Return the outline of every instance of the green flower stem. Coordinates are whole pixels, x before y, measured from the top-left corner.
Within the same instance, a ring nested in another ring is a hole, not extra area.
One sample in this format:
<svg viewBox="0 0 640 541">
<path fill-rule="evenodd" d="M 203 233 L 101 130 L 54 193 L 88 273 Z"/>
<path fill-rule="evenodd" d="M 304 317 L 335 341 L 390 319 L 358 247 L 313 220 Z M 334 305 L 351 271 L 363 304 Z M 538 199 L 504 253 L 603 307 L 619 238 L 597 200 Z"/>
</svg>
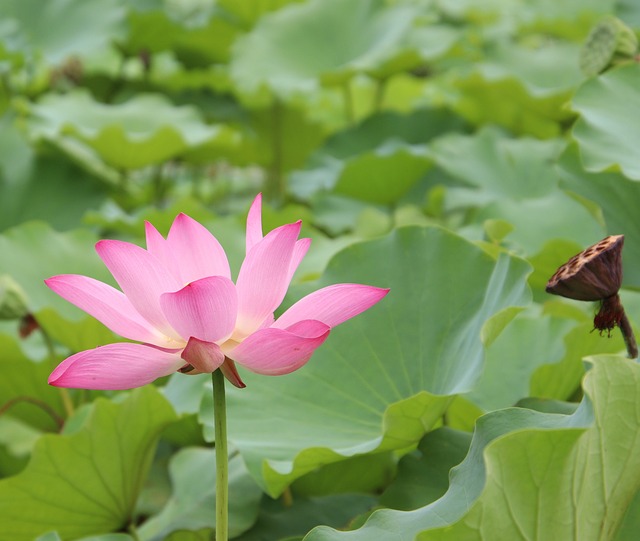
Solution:
<svg viewBox="0 0 640 541">
<path fill-rule="evenodd" d="M 381 111 L 384 100 L 387 83 L 388 79 L 377 79 L 375 90 L 374 101 L 373 112 L 377 113 Z"/>
<path fill-rule="evenodd" d="M 65 412 L 67 417 L 70 417 L 74 412 L 74 405 L 68 390 L 66 388 L 58 387 L 59 391 L 62 401 Z M 44 340 L 48 353 L 49 357 L 53 363 L 56 358 L 55 353 L 55 348 L 52 340 L 48 333 L 40 326 L 38 326 Z"/>
<path fill-rule="evenodd" d="M 69 391 L 65 388 L 59 387 L 59 391 L 63 404 L 64 410 L 68 418 L 74 413 L 74 406 Z"/>
<path fill-rule="evenodd" d="M 286 487 L 282 494 L 282 501 L 284 506 L 287 507 L 291 507 L 293 504 L 293 497 L 290 486 Z"/>
<path fill-rule="evenodd" d="M 277 207 L 282 206 L 285 197 L 286 181 L 284 174 L 284 160 L 283 107 L 280 101 L 276 98 L 273 102 L 271 109 L 271 151 L 272 155 L 271 160 L 271 164 L 267 175 L 265 187 L 265 198 L 273 205 Z"/>
<path fill-rule="evenodd" d="M 343 97 L 345 112 L 345 116 L 348 123 L 353 124 L 355 121 L 355 115 L 354 102 L 350 82 L 346 80 L 342 87 L 343 93 Z"/>
<path fill-rule="evenodd" d="M 214 410 L 215 440 L 216 470 L 216 541 L 228 541 L 228 459 L 226 417 L 225 384 L 225 377 L 219 369 L 212 372 Z"/>
<path fill-rule="evenodd" d="M 131 523 L 128 528 L 129 533 L 132 538 L 136 541 L 140 541 L 140 537 L 137 529 L 135 524 Z"/>
</svg>

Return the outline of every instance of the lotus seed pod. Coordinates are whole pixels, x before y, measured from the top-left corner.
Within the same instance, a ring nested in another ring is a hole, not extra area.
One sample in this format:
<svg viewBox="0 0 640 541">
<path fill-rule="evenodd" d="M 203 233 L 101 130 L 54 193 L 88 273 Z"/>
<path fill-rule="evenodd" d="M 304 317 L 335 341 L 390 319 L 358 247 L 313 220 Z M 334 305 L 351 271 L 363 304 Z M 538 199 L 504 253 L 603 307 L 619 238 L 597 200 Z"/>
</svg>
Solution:
<svg viewBox="0 0 640 541">
<path fill-rule="evenodd" d="M 547 283 L 546 292 L 572 299 L 586 301 L 599 301 L 618 294 L 622 281 L 622 251 L 624 240 L 624 235 L 609 236 L 574 256 L 557 270 Z"/>
<path fill-rule="evenodd" d="M 27 303 L 27 299 L 26 295 L 18 283 L 9 275 L 0 275 L 0 320 L 11 320 L 20 319 L 28 313 Z"/>
<path fill-rule="evenodd" d="M 619 63 L 633 59 L 638 51 L 638 40 L 634 31 L 614 16 L 608 16 L 599 22 L 591 31 L 581 50 L 580 59 L 580 68 L 586 76 L 594 76 Z"/>
</svg>

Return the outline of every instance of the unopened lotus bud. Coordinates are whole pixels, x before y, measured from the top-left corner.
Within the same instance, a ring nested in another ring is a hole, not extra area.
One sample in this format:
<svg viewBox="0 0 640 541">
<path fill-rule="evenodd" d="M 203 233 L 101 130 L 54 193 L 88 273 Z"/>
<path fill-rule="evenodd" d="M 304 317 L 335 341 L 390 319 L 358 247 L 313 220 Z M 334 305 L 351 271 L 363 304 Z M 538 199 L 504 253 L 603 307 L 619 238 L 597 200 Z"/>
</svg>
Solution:
<svg viewBox="0 0 640 541">
<path fill-rule="evenodd" d="M 624 235 L 616 235 L 607 237 L 596 244 L 575 255 L 566 263 L 560 267 L 550 279 L 546 287 L 546 292 L 577 300 L 588 301 L 599 301 L 617 294 L 621 286 L 622 280 L 622 250 L 624 242 Z"/>
<path fill-rule="evenodd" d="M 11 320 L 20 319 L 28 313 L 27 302 L 27 297 L 20 285 L 9 275 L 0 275 L 0 320 Z"/>
<path fill-rule="evenodd" d="M 638 40 L 634 31 L 614 16 L 607 16 L 592 29 L 581 51 L 580 58 L 580 68 L 586 76 L 594 76 L 617 64 L 634 59 L 638 51 Z"/>
</svg>

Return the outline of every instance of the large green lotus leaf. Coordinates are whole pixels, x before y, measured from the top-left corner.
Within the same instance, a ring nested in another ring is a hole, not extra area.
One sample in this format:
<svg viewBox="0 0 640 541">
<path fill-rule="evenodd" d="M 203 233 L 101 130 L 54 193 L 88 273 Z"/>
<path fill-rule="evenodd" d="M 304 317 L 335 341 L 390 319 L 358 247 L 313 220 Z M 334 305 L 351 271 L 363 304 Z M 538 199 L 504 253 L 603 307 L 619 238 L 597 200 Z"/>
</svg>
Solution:
<svg viewBox="0 0 640 541">
<path fill-rule="evenodd" d="M 294 93 L 308 93 L 317 90 L 322 80 L 333 84 L 347 82 L 355 73 L 374 70 L 404 51 L 404 41 L 413 24 L 414 10 L 406 6 L 385 7 L 381 0 L 356 0 L 346 3 L 336 0 L 312 0 L 301 4 L 293 5 L 262 18 L 251 32 L 236 41 L 233 48 L 230 68 L 232 78 L 243 92 L 254 93 L 264 85 L 279 96 L 285 97 Z M 331 28 L 331 40 L 326 40 L 326 31 Z"/>
<path fill-rule="evenodd" d="M 105 188 L 93 177 L 59 156 L 53 156 L 46 154 L 36 156 L 23 134 L 18 130 L 12 115 L 6 115 L 0 119 L 0 147 L 4 150 L 0 156 L 0 189 L 2 193 L 0 200 L 0 230 L 30 219 L 45 219 L 55 227 L 68 228 L 78 225 L 87 209 L 98 206 L 105 198 Z M 69 192 L 74 194 L 73 199 L 68 196 Z M 62 207 L 65 211 L 59 212 Z"/>
<path fill-rule="evenodd" d="M 616 3 L 615 0 L 566 0 L 562 2 L 547 0 L 516 1 L 512 0 L 490 0 L 480 3 L 469 0 L 460 0 L 456 2 L 442 2 L 439 6 L 444 13 L 456 19 L 462 18 L 472 24 L 489 28 L 490 36 L 508 33 L 524 37 L 523 42 L 531 44 L 533 54 L 537 47 L 552 46 L 557 44 L 554 38 L 559 37 L 575 42 L 584 39 L 592 26 L 603 15 L 611 13 Z"/>
<path fill-rule="evenodd" d="M 463 34 L 460 28 L 445 24 L 425 24 L 408 29 L 405 38 L 391 55 L 374 66 L 368 67 L 365 71 L 376 83 L 384 85 L 393 75 L 409 73 L 413 70 L 420 71 L 433 62 L 447 55 L 453 48 Z M 324 78 L 326 83 L 334 78 L 330 76 Z M 414 15 L 414 18 L 419 20 L 420 15 Z"/>
<path fill-rule="evenodd" d="M 477 419 L 485 413 L 477 406 L 470 401 L 466 399 L 465 395 L 458 395 L 453 401 L 446 413 L 447 426 L 453 429 L 469 432 L 473 431 Z"/>
<path fill-rule="evenodd" d="M 232 44 L 240 33 L 237 23 L 223 13 L 214 13 L 205 25 L 188 28 L 187 32 L 182 33 L 176 41 L 172 48 L 179 60 L 186 66 L 191 68 L 208 66 L 214 63 L 227 63 L 230 58 Z"/>
<path fill-rule="evenodd" d="M 32 137 L 54 141 L 62 135 L 72 135 L 97 152 L 107 165 L 120 169 L 133 169 L 165 161 L 220 138 L 223 145 L 229 144 L 229 135 L 223 127 L 206 125 L 194 108 L 187 106 L 176 107 L 161 95 L 139 94 L 125 103 L 112 105 L 95 102 L 87 92 L 77 91 L 63 95 L 46 95 L 36 104 L 32 106 L 29 127 Z"/>
<path fill-rule="evenodd" d="M 640 79 L 640 67 L 634 63 L 611 70 L 587 81 L 578 89 L 571 103 L 573 108 L 580 116 L 573 129 L 572 135 L 579 145 L 582 162 L 588 171 L 595 172 L 618 170 L 631 180 L 640 180 L 640 166 L 635 158 L 636 154 L 636 142 L 640 136 L 640 99 L 637 90 Z"/>
<path fill-rule="evenodd" d="M 565 352 L 563 339 L 568 330 L 575 326 L 576 322 L 566 318 L 543 317 L 538 314 L 526 315 L 521 313 L 490 346 L 487 351 L 484 371 L 479 381 L 467 398 L 484 410 L 489 411 L 514 405 L 522 398 L 529 396 L 529 382 L 533 374 L 540 365 L 560 362 Z"/>
<path fill-rule="evenodd" d="M 615 541 L 635 541 L 640 527 L 640 491 L 637 492 L 633 501 L 627 510 L 627 512 L 622 524 L 616 534 Z"/>
<path fill-rule="evenodd" d="M 474 187 L 470 189 L 453 188 L 447 191 L 446 204 L 448 208 L 482 207 L 474 216 L 475 221 L 481 223 L 487 220 L 501 219 L 511 224 L 514 229 L 507 238 L 527 253 L 538 253 L 548 239 L 557 237 L 588 245 L 605 235 L 603 229 L 589 207 L 569 196 L 558 188 L 558 175 L 553 165 L 564 144 L 560 140 L 540 141 L 529 138 L 512 139 L 491 128 L 484 128 L 473 136 L 449 135 L 433 142 L 431 146 L 436 163 L 454 178 Z"/>
<path fill-rule="evenodd" d="M 378 230 L 382 229 L 385 233 L 391 231 L 391 218 L 384 210 L 362 201 L 343 196 L 330 193 L 322 193 L 313 197 L 311 202 L 313 213 L 312 218 L 314 225 L 331 235 L 342 235 L 355 229 L 359 221 L 359 217 L 363 214 L 367 216 L 366 224 L 380 225 Z"/>
<path fill-rule="evenodd" d="M 112 187 L 122 190 L 123 177 L 122 172 L 104 162 L 98 152 L 73 135 L 65 135 L 61 134 L 54 140 L 47 140 L 48 146 L 51 146 L 56 155 L 63 154 L 73 163 L 84 170 L 83 176 L 89 175 Z"/>
<path fill-rule="evenodd" d="M 3 445 L 0 445 L 0 478 L 2 478 L 14 475 L 18 473 L 24 469 L 28 461 L 28 456 L 16 456 L 13 452 Z"/>
<path fill-rule="evenodd" d="M 156 44 L 157 50 L 171 50 L 183 65 L 189 68 L 210 66 L 215 63 L 226 63 L 229 59 L 231 45 L 241 30 L 245 26 L 245 22 L 229 11 L 228 7 L 232 6 L 234 2 L 228 2 L 224 5 L 220 2 L 164 2 L 160 7 L 159 11 L 144 11 L 135 14 L 135 23 L 131 25 L 128 40 L 128 48 L 136 52 L 146 49 L 146 43 Z M 276 8 L 273 1 L 255 3 L 256 8 L 263 8 L 265 12 Z M 165 31 L 167 35 L 157 36 Z M 140 30 L 144 31 L 141 39 Z M 160 28 L 155 27 L 159 22 Z M 247 12 L 251 9 L 244 8 Z"/>
<path fill-rule="evenodd" d="M 152 386 L 138 389 L 118 405 L 102 398 L 95 401 L 90 415 L 83 427 L 72 435 L 44 435 L 37 443 L 27 468 L 17 476 L 0 481 L 0 521 L 3 525 L 0 535 L 2 541 L 30 541 L 44 532 L 55 530 L 65 539 L 116 531 L 131 522 L 137 497 L 152 459 L 156 442 L 162 430 L 175 419 L 175 414 L 166 400 Z"/>
<path fill-rule="evenodd" d="M 125 9 L 121 0 L 96 0 L 90 4 L 81 0 L 63 0 L 43 3 L 38 0 L 4 0 L 2 7 L 3 19 L 15 21 L 28 42 L 51 63 L 60 63 L 70 56 L 84 57 L 100 51 L 108 45 L 114 37 L 122 34 L 124 30 Z"/>
<path fill-rule="evenodd" d="M 204 389 L 211 378 L 209 374 L 199 374 L 185 377 L 185 374 L 175 373 L 169 377 L 167 384 L 162 388 L 162 392 L 172 405 L 178 414 L 189 414 L 198 412 Z"/>
<path fill-rule="evenodd" d="M 390 142 L 372 151 L 360 154 L 348 160 L 337 162 L 334 158 L 328 157 L 316 168 L 298 172 L 292 178 L 292 193 L 306 200 L 318 191 L 332 191 L 338 194 L 372 203 L 385 204 L 395 203 L 432 167 L 432 160 L 428 149 L 422 146 L 415 146 L 397 142 Z"/>
<path fill-rule="evenodd" d="M 373 153 L 362 155 L 346 163 L 341 175 L 337 179 L 334 189 L 335 193 L 379 204 L 389 204 L 395 202 L 407 193 L 410 188 L 432 167 L 432 160 L 430 152 L 424 147 L 415 147 L 391 144 L 379 148 Z"/>
<path fill-rule="evenodd" d="M 28 48 L 26 36 L 21 31 L 17 22 L 13 19 L 5 19 L 0 26 L 0 57 L 5 64 L 3 68 L 6 73 L 10 73 L 15 69 L 23 67 L 25 62 L 25 54 Z M 5 93 L 2 94 L 2 111 L 8 104 L 8 100 L 9 96 Z"/>
<path fill-rule="evenodd" d="M 3 150 L 0 154 L 0 172 L 4 186 L 3 191 L 9 186 L 28 176 L 31 169 L 35 155 L 35 151 L 28 142 L 25 136 L 18 128 L 15 115 L 10 112 L 0 116 L 0 144 Z"/>
<path fill-rule="evenodd" d="M 311 156 L 305 169 L 293 172 L 290 177 L 290 189 L 297 198 L 307 200 L 317 192 L 331 190 L 369 201 L 394 202 L 430 167 L 429 153 L 422 145 L 445 132 L 460 131 L 465 128 L 464 121 L 445 109 L 422 109 L 406 114 L 386 112 L 367 117 L 355 127 L 347 128 L 333 135 Z"/>
<path fill-rule="evenodd" d="M 587 541 L 612 539 L 640 485 L 640 460 L 635 451 L 639 427 L 634 421 L 638 406 L 638 392 L 640 388 L 640 372 L 637 363 L 619 357 L 603 356 L 590 358 L 594 365 L 584 382 L 584 392 L 592 402 L 593 425 L 573 443 L 567 429 L 563 435 L 543 431 L 518 433 L 495 442 L 486 452 L 488 482 L 480 499 L 464 519 L 453 527 L 421 535 L 420 540 L 434 539 L 463 541 L 483 538 L 482 533 L 490 524 L 493 531 L 500 531 L 504 538 L 513 538 L 525 531 L 540 538 L 557 539 L 575 538 Z M 580 419 L 582 407 L 570 418 Z M 504 514 L 504 506 L 514 513 Z M 521 490 L 524 485 L 533 490 Z"/>
<path fill-rule="evenodd" d="M 503 254 L 497 261 L 484 251 L 456 235 L 439 228 L 404 227 L 383 238 L 350 246 L 333 257 L 317 287 L 346 281 L 392 288 L 390 293 L 379 305 L 333 330 L 331 336 L 304 368 L 286 377 L 270 378 L 246 373 L 247 390 L 229 389 L 229 435 L 247 462 L 250 471 L 271 495 L 280 493 L 291 481 L 320 466 L 358 454 L 408 448 L 419 440 L 433 426 L 451 401 L 451 395 L 470 390 L 482 370 L 485 343 L 490 343 L 530 296 L 525 280 L 530 268 L 524 261 Z M 211 437 L 212 400 L 206 392 L 200 417 Z"/>
<path fill-rule="evenodd" d="M 592 314 L 561 314 L 557 307 L 542 313 L 538 310 L 519 315 L 505 330 L 487 350 L 485 369 L 476 387 L 466 397 L 485 411 L 489 411 L 514 405 L 521 399 L 531 396 L 569 400 L 576 391 L 584 374 L 584 367 L 581 359 L 587 355 L 606 353 L 614 354 L 624 351 L 624 344 L 619 332 L 615 330 L 610 339 L 593 331 Z"/>
<path fill-rule="evenodd" d="M 42 435 L 42 432 L 8 414 L 5 412 L 0 418 L 0 447 L 4 447 L 8 453 L 17 458 L 28 457 L 31 453 L 33 447 L 38 438 Z M 5 469 L 0 467 L 0 477 L 6 476 Z M 11 475 L 19 472 L 15 471 Z"/>
<path fill-rule="evenodd" d="M 593 323 L 589 320 L 576 326 L 567 333 L 564 338 L 564 355 L 555 363 L 551 362 L 537 367 L 529 380 L 529 395 L 554 399 L 565 400 L 571 399 L 578 388 L 584 373 L 584 366 L 581 359 L 588 355 L 596 354 L 619 353 L 626 350 L 619 331 L 615 331 L 610 338 L 606 336 L 600 336 L 597 332 L 593 332 Z"/>
<path fill-rule="evenodd" d="M 452 429 L 448 427 L 443 427 L 426 434 L 415 451 L 403 457 L 398 466 L 398 475 L 385 491 L 380 498 L 380 502 L 384 507 L 408 511 L 422 507 L 438 499 L 445 494 L 449 486 L 449 471 L 463 460 L 469 449 L 472 435 L 467 432 Z"/>
<path fill-rule="evenodd" d="M 560 2 L 553 0 L 536 0 L 519 4 L 513 13 L 519 20 L 520 31 L 524 33 L 537 32 L 548 40 L 547 35 L 560 36 L 575 42 L 584 40 L 592 26 L 596 24 L 603 16 L 611 13 L 618 3 L 614 0 L 564 0 Z"/>
<path fill-rule="evenodd" d="M 492 69 L 486 72 L 479 68 L 465 77 L 456 77 L 452 83 L 457 91 L 449 100 L 451 108 L 467 120 L 477 125 L 490 123 L 502 126 L 517 134 L 528 135 L 543 138 L 558 137 L 562 132 L 562 124 L 574 116 L 564 107 L 570 95 L 569 91 L 540 96 L 534 95 L 529 87 L 518 77 L 501 74 L 495 76 Z"/>
<path fill-rule="evenodd" d="M 259 2 L 246 2 L 242 0 L 218 0 L 216 4 L 232 15 L 241 22 L 244 27 L 250 28 L 265 15 L 271 12 L 276 11 L 290 4 L 299 3 L 304 0 L 262 0 Z"/>
<path fill-rule="evenodd" d="M 296 480 L 291 486 L 291 490 L 295 495 L 313 497 L 344 493 L 378 494 L 387 486 L 396 473 L 397 459 L 392 452 L 360 455 L 338 462 L 332 463 L 311 472 Z"/>
<path fill-rule="evenodd" d="M 565 95 L 576 87 L 583 78 L 576 60 L 580 50 L 580 44 L 563 41 L 546 39 L 533 43 L 533 46 L 526 47 L 516 43 L 501 43 L 488 51 L 486 59 L 478 68 L 487 80 L 498 80 L 502 78 L 517 77 L 526 87 L 533 97 L 547 97 L 553 95 Z M 566 115 L 564 111 L 557 111 L 557 115 Z"/>
<path fill-rule="evenodd" d="M 375 497 L 364 494 L 336 494 L 318 498 L 305 498 L 294 495 L 291 505 L 282 504 L 282 500 L 273 500 L 269 498 L 264 498 L 259 517 L 254 527 L 244 534 L 233 541 L 298 541 L 310 530 L 320 524 L 329 525 L 336 528 L 341 528 L 348 524 L 357 516 L 368 511 L 376 504 Z"/>
<path fill-rule="evenodd" d="M 615 4 L 615 12 L 618 17 L 632 27 L 640 27 L 640 6 L 633 0 L 618 0 Z"/>
<path fill-rule="evenodd" d="M 323 157 L 328 156 L 340 160 L 344 160 L 375 149 L 393 140 L 405 142 L 410 145 L 420 145 L 428 142 L 444 133 L 466 131 L 468 127 L 460 117 L 445 109 L 420 108 L 404 113 L 385 111 L 368 116 L 355 126 L 345 128 L 338 132 L 331 135 L 310 160 L 311 164 Z"/>
<path fill-rule="evenodd" d="M 311 118 L 304 109 L 294 104 L 288 104 L 277 102 L 268 107 L 252 108 L 246 121 L 245 130 L 243 134 L 242 144 L 228 154 L 228 159 L 233 163 L 239 165 L 251 165 L 258 164 L 276 170 L 280 173 L 302 166 L 308 157 L 318 146 L 326 136 L 326 128 Z"/>
<path fill-rule="evenodd" d="M 35 362 L 27 357 L 17 341 L 17 337 L 0 333 L 0 366 L 3 376 L 0 380 L 0 408 L 12 401 L 13 405 L 7 410 L 8 414 L 39 429 L 54 431 L 59 429 L 58 423 L 63 415 L 63 408 L 59 390 L 49 386 L 46 379 L 54 366 L 45 361 Z"/>
<path fill-rule="evenodd" d="M 88 209 L 97 208 L 106 199 L 107 191 L 96 179 L 61 156 L 40 156 L 34 162 L 27 176 L 11 178 L 0 174 L 0 189 L 2 193 L 0 200 L 0 230 L 30 220 L 44 220 L 58 229 L 69 229 L 80 225 L 84 215 Z M 73 192 L 73 197 L 68 196 Z"/>
<path fill-rule="evenodd" d="M 215 136 L 196 146 L 190 148 L 185 151 L 183 157 L 184 161 L 194 165 L 205 164 L 210 164 L 220 159 L 226 160 L 231 153 L 238 152 L 241 148 L 243 144 L 242 134 L 237 130 L 228 126 L 218 125 Z"/>
<path fill-rule="evenodd" d="M 156 52 L 171 50 L 185 66 L 189 67 L 209 65 L 213 63 L 225 62 L 229 60 L 230 47 L 238 32 L 238 24 L 226 14 L 212 8 L 211 3 L 190 4 L 166 1 L 162 7 L 157 6 L 139 11 L 130 11 L 128 19 L 128 36 L 118 45 L 130 55 L 138 55 L 141 51 Z"/>
<path fill-rule="evenodd" d="M 505 15 L 511 15 L 518 9 L 522 9 L 522 3 L 515 0 L 488 0 L 480 4 L 472 0 L 459 0 L 456 2 L 443 2 L 438 4 L 438 7 L 444 16 L 456 19 L 460 19 L 474 23 L 494 23 L 503 24 Z"/>
<path fill-rule="evenodd" d="M 154 64 L 148 76 L 153 88 L 173 96 L 177 104 L 185 104 L 195 106 L 205 114 L 214 118 L 227 120 L 234 119 L 245 111 L 236 111 L 235 106 L 229 97 L 221 95 L 228 92 L 231 86 L 227 71 L 220 65 L 215 65 L 203 68 L 194 68 L 186 71 L 182 65 L 172 61 L 165 64 Z"/>
<path fill-rule="evenodd" d="M 548 238 L 559 237 L 558 241 L 567 245 L 589 246 L 606 235 L 601 219 L 591 211 L 588 204 L 556 188 L 555 192 L 539 198 L 517 200 L 499 199 L 491 202 L 492 196 L 481 190 L 451 188 L 446 190 L 445 207 L 447 213 L 454 217 L 464 212 L 465 226 L 458 229 L 459 233 L 471 239 L 480 240 L 487 239 L 496 242 L 491 236 L 496 222 L 502 226 L 510 229 L 505 237 L 499 240 L 517 253 L 541 256 L 535 261 L 548 260 L 541 252 L 548 243 Z M 544 277 L 544 285 L 558 266 L 567 260 L 563 259 L 556 262 L 552 272 Z M 454 219 L 448 223 L 457 224 Z M 536 277 L 539 284 L 540 275 Z"/>
<path fill-rule="evenodd" d="M 342 539 L 375 541 L 436 540 L 475 541 L 499 539 L 578 539 L 586 541 L 611 539 L 640 486 L 640 458 L 635 449 L 640 428 L 636 415 L 640 399 L 640 365 L 622 357 L 602 355 L 590 358 L 591 368 L 583 382 L 585 397 L 576 412 L 570 415 L 548 414 L 517 408 L 496 411 L 479 418 L 467 458 L 451 473 L 449 490 L 442 498 L 423 508 L 409 512 L 384 510 L 374 513 L 363 527 L 353 532 L 338 532 L 325 527 L 318 528 L 305 537 L 305 541 L 324 541 Z"/>
<path fill-rule="evenodd" d="M 543 197 L 515 201 L 506 199 L 494 201 L 478 211 L 474 217 L 477 222 L 484 223 L 488 220 L 500 219 L 511 225 L 513 229 L 507 237 L 507 241 L 527 254 L 536 254 L 540 252 L 547 241 L 553 237 L 569 240 L 582 246 L 589 246 L 606 235 L 604 227 L 584 204 L 557 188 L 553 192 Z"/>
<path fill-rule="evenodd" d="M 608 234 L 624 234 L 626 243 L 623 252 L 624 276 L 624 285 L 635 287 L 640 287 L 640 222 L 637 218 L 636 202 L 640 200 L 640 184 L 626 178 L 618 172 L 587 173 L 581 165 L 576 145 L 570 145 L 560 158 L 558 171 L 562 180 L 561 185 L 568 190 L 597 204 L 602 210 L 606 224 L 606 230 Z M 600 239 L 594 238 L 590 243 L 581 243 L 584 248 Z M 559 266 L 565 261 L 558 261 Z"/>
<path fill-rule="evenodd" d="M 567 301 L 563 299 L 545 302 L 544 312 L 555 317 L 574 319 L 578 324 L 564 336 L 565 351 L 564 356 L 556 363 L 539 366 L 533 374 L 530 381 L 530 395 L 562 400 L 567 400 L 574 397 L 580 381 L 584 374 L 584 366 L 581 359 L 588 355 L 612 353 L 626 354 L 626 349 L 620 331 L 614 330 L 610 335 L 594 332 L 593 318 L 597 308 L 597 303 L 583 303 L 576 301 Z M 635 322 L 640 321 L 640 294 L 623 289 L 621 296 L 625 309 L 633 327 Z"/>
<path fill-rule="evenodd" d="M 163 510 L 143 524 L 138 530 L 140 541 L 163 540 L 172 532 L 183 529 L 215 528 L 215 454 L 213 449 L 199 448 L 185 448 L 174 455 L 168 465 L 173 487 L 172 495 Z M 251 527 L 257 519 L 262 492 L 248 473 L 239 454 L 229 460 L 229 533 L 231 537 L 236 537 Z"/>
<path fill-rule="evenodd" d="M 584 38 L 588 32 L 592 23 L 596 21 L 599 16 L 610 13 L 620 3 L 613 0 L 565 0 L 559 3 L 552 0 L 490 0 L 480 3 L 470 0 L 459 0 L 455 2 L 441 2 L 438 7 L 447 15 L 457 18 L 463 18 L 472 23 L 482 23 L 495 31 L 497 27 L 501 32 L 518 30 L 527 37 L 534 32 L 533 39 L 542 39 L 544 43 L 550 41 L 549 36 L 562 36 L 575 41 Z"/>
<path fill-rule="evenodd" d="M 436 163 L 448 173 L 466 184 L 480 188 L 494 199 L 508 198 L 517 200 L 539 197 L 551 193 L 557 184 L 557 176 L 554 172 L 553 162 L 564 146 L 564 142 L 560 140 L 541 141 L 526 137 L 517 139 L 510 138 L 494 128 L 483 128 L 477 133 L 471 136 L 456 134 L 447 135 L 433 142 L 431 146 Z"/>
<path fill-rule="evenodd" d="M 167 428 L 163 434 L 163 440 L 176 447 L 201 446 L 206 443 L 203 437 L 202 428 L 198 421 L 197 415 L 193 414 L 182 416 L 179 421 Z M 157 504 L 157 500 L 153 500 L 153 504 Z M 158 511 L 154 506 L 153 511 Z"/>
<path fill-rule="evenodd" d="M 418 205 L 405 203 L 398 206 L 394 209 L 391 215 L 385 213 L 378 209 L 370 207 L 357 216 L 355 224 L 355 233 L 363 239 L 375 238 L 383 235 L 389 232 L 393 227 L 400 227 L 414 225 L 420 225 L 424 226 L 433 224 L 434 220 L 427 216 L 422 208 Z M 412 194 L 409 192 L 404 199 L 412 198 Z"/>
<path fill-rule="evenodd" d="M 46 308 L 53 308 L 63 316 L 77 320 L 83 313 L 53 293 L 44 285 L 43 280 L 54 275 L 67 273 L 82 274 L 101 280 L 113 283 L 108 271 L 95 252 L 94 246 L 98 239 L 94 234 L 86 230 L 78 230 L 62 233 L 54 231 L 48 225 L 41 222 L 29 222 L 9 229 L 0 235 L 0 253 L 4 255 L 0 260 L 0 274 L 9 274 L 26 292 L 28 299 L 28 308 L 33 312 Z"/>
<path fill-rule="evenodd" d="M 128 30 L 126 38 L 119 43 L 119 47 L 129 55 L 135 55 L 144 50 L 150 53 L 156 53 L 170 49 L 175 42 L 177 34 L 184 30 L 176 21 L 172 20 L 163 9 L 146 9 L 139 11 L 134 9 L 129 11 L 127 18 L 127 23 Z M 151 8 L 159 8 L 155 5 Z"/>
</svg>

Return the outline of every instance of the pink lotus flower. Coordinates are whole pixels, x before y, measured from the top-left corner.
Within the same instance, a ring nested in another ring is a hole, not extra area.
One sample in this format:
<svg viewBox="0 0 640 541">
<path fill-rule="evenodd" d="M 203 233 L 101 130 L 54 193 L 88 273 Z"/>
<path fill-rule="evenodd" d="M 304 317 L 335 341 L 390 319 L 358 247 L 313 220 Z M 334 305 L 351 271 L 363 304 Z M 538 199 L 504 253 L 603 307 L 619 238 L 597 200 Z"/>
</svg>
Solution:
<svg viewBox="0 0 640 541">
<path fill-rule="evenodd" d="M 338 284 L 323 288 L 301 299 L 275 320 L 273 313 L 282 301 L 295 271 L 310 246 L 310 239 L 298 239 L 301 222 L 280 226 L 263 237 L 261 219 L 261 198 L 258 194 L 249 211 L 246 234 L 246 255 L 235 284 L 231 280 L 229 265 L 225 252 L 214 236 L 200 224 L 183 213 L 176 217 L 165 240 L 151 224 L 146 223 L 146 250 L 134 244 L 115 240 L 101 240 L 95 248 L 123 291 L 89 277 L 78 275 L 58 275 L 44 281 L 54 292 L 94 317 L 117 334 L 140 343 L 116 343 L 77 353 L 60 363 L 48 378 L 53 386 L 93 389 L 127 389 L 141 386 L 174 372 L 209 373 L 219 368 L 234 385 L 244 387 L 233 361 L 254 372 L 269 375 L 287 374 L 303 366 L 328 336 L 331 328 L 371 307 L 387 294 L 389 290 L 358 284 Z"/>
</svg>

